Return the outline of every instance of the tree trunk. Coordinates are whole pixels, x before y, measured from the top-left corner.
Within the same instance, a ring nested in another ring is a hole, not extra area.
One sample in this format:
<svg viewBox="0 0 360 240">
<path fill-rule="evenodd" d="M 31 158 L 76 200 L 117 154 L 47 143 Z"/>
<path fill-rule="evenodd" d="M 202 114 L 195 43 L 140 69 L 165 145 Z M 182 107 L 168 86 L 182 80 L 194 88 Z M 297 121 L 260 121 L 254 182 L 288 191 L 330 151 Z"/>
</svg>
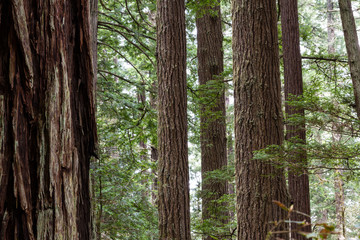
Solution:
<svg viewBox="0 0 360 240">
<path fill-rule="evenodd" d="M 223 54 L 222 45 L 223 37 L 222 32 L 220 6 L 207 9 L 208 12 L 203 16 L 197 17 L 196 21 L 197 33 L 197 41 L 198 73 L 200 85 L 206 86 L 212 79 L 217 81 L 214 87 L 208 85 L 202 92 L 203 98 L 209 98 L 209 93 L 211 100 L 201 104 L 201 113 L 200 117 L 201 125 L 200 135 L 201 143 L 201 162 L 202 186 L 203 197 L 202 200 L 202 217 L 203 221 L 209 221 L 219 227 L 227 223 L 229 214 L 223 210 L 223 204 L 220 205 L 215 201 L 220 199 L 223 195 L 228 193 L 227 180 L 222 180 L 206 179 L 208 172 L 224 169 L 227 165 L 226 136 L 225 93 L 223 79 L 220 75 L 223 71 Z M 205 234 L 205 239 L 213 239 L 209 234 Z M 213 90 L 217 93 L 210 94 Z M 210 10 L 217 14 L 210 13 Z M 215 235 L 222 233 L 212 233 Z"/>
<path fill-rule="evenodd" d="M 96 11 L 94 1 L 90 2 L 79 1 L 75 2 L 63 1 L 49 2 L 21 0 L 10 0 L 0 2 L 0 31 L 2 35 L 0 42 L 0 83 L 1 87 L 0 104 L 0 219 L 0 238 L 5 240 L 16 239 L 92 239 L 91 209 L 89 164 L 91 157 L 95 155 L 97 137 L 95 115 L 95 90 L 96 76 L 94 59 L 96 50 L 95 46 L 96 18 L 91 17 Z"/>
<path fill-rule="evenodd" d="M 298 143 L 302 144 L 306 144 L 306 136 L 305 121 L 298 123 L 291 123 L 291 117 L 298 116 L 305 118 L 304 109 L 291 106 L 287 101 L 295 101 L 303 95 L 302 69 L 300 49 L 299 34 L 298 11 L 298 1 L 280 0 L 281 14 L 282 34 L 284 67 L 285 91 L 285 110 L 288 120 L 286 123 L 286 139 L 294 144 Z M 306 169 L 307 159 L 306 151 L 299 147 L 291 153 L 288 161 L 292 165 L 289 169 L 288 175 L 289 193 L 295 210 L 310 215 L 310 203 L 309 180 L 308 174 Z M 311 232 L 311 226 L 301 227 L 297 224 L 291 224 L 292 236 L 295 239 L 303 240 L 308 239 L 296 231 Z M 308 223 L 312 222 L 310 218 L 299 214 L 292 213 L 290 219 L 294 221 L 301 221 L 305 220 Z"/>
<path fill-rule="evenodd" d="M 338 232 L 340 233 L 338 239 L 345 239 L 345 201 L 344 197 L 345 197 L 343 185 L 342 174 L 340 170 L 335 171 L 334 184 L 335 197 L 336 211 L 336 224 Z M 334 47 L 335 39 L 334 21 L 333 10 L 333 0 L 327 0 L 328 4 L 327 3 L 328 26 L 328 50 L 329 54 L 335 54 L 335 45 Z M 333 125 L 334 133 L 332 133 L 332 137 L 334 142 L 341 142 L 341 135 L 339 135 L 337 129 L 339 128 L 339 124 L 335 122 Z"/>
<path fill-rule="evenodd" d="M 253 160 L 253 151 L 261 149 L 271 144 L 281 144 L 283 140 L 283 129 L 281 101 L 281 88 L 279 68 L 276 1 L 272 0 L 233 0 L 233 54 L 235 113 L 235 152 L 237 201 L 238 239 L 265 239 L 272 225 L 269 221 L 285 220 L 287 213 L 271 201 L 276 200 L 288 205 L 288 198 L 283 170 L 261 160 Z M 278 234 L 277 237 L 287 238 L 288 234 Z M 286 228 L 283 224 L 278 230 L 283 230 Z"/>
<path fill-rule="evenodd" d="M 351 76 L 353 84 L 355 100 L 357 116 L 360 120 L 360 50 L 356 28 L 355 21 L 352 11 L 351 4 L 351 0 L 339 0 L 339 4 L 340 12 L 342 23 L 346 46 Z"/>
<path fill-rule="evenodd" d="M 189 179 L 188 158 L 187 135 L 187 106 L 186 83 L 186 44 L 185 21 L 185 0 L 176 1 L 170 0 L 157 0 L 157 65 L 158 87 L 158 144 L 159 156 L 158 171 L 159 187 L 158 194 L 159 199 L 158 204 L 160 239 L 170 239 L 185 240 L 190 239 L 190 218 L 189 195 Z"/>
<path fill-rule="evenodd" d="M 333 9 L 334 11 L 333 0 L 327 0 L 327 24 L 328 42 L 328 53 L 331 54 L 335 54 L 335 35 L 334 20 Z"/>
</svg>

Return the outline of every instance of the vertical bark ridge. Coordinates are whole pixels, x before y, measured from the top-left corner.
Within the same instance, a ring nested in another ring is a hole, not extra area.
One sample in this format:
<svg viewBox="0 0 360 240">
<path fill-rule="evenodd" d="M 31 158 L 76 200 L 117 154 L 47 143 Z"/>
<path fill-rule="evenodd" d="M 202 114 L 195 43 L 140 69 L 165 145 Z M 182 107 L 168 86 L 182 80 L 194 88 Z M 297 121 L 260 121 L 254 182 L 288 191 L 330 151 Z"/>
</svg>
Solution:
<svg viewBox="0 0 360 240">
<path fill-rule="evenodd" d="M 199 84 L 206 85 L 209 81 L 214 80 L 219 81 L 216 87 L 205 88 L 203 95 L 206 98 L 209 94 L 206 90 L 213 88 L 218 91 L 216 96 L 211 99 L 211 103 L 203 103 L 201 107 L 202 111 L 200 118 L 201 124 L 201 170 L 203 182 L 202 185 L 203 196 L 202 205 L 202 217 L 203 221 L 209 220 L 215 224 L 217 223 L 222 225 L 227 223 L 227 217 L 229 213 L 217 210 L 220 206 L 214 204 L 214 200 L 220 199 L 223 195 L 228 193 L 228 185 L 226 181 L 216 180 L 204 180 L 208 172 L 216 170 L 220 170 L 227 166 L 226 138 L 225 107 L 225 90 L 222 76 L 221 75 L 224 69 L 223 62 L 223 53 L 222 46 L 223 36 L 222 31 L 220 6 L 206 9 L 208 12 L 202 16 L 198 16 L 196 20 L 198 49 L 197 50 Z M 214 239 L 208 236 L 204 239 Z M 213 118 L 213 114 L 218 115 Z"/>
<path fill-rule="evenodd" d="M 283 53 L 284 64 L 285 96 L 286 101 L 295 101 L 297 98 L 302 97 L 303 91 L 302 70 L 300 48 L 299 28 L 298 17 L 298 1 L 291 1 L 281 0 L 281 17 L 282 31 Z M 289 168 L 288 176 L 290 197 L 294 205 L 294 209 L 310 216 L 310 205 L 309 182 L 308 174 L 306 169 L 307 159 L 306 151 L 300 149 L 296 149 L 290 155 L 289 161 L 295 165 Z M 298 143 L 302 144 L 306 144 L 306 136 L 305 121 L 296 124 L 286 121 L 286 139 L 294 144 Z M 304 117 L 304 109 L 293 107 L 286 102 L 285 107 L 287 118 L 291 118 L 295 114 Z M 311 219 L 302 215 L 292 213 L 291 220 L 300 221 L 306 220 L 307 224 L 311 222 Z M 307 232 L 311 232 L 311 225 L 301 228 L 296 224 L 291 224 L 291 231 L 297 230 Z M 294 232 L 292 235 L 295 239 L 307 239 L 307 238 Z"/>
<path fill-rule="evenodd" d="M 157 65 L 158 87 L 158 136 L 159 158 L 158 170 L 159 188 L 159 199 L 158 203 L 160 239 L 190 239 L 189 184 L 187 136 L 187 115 L 186 111 L 187 107 L 186 82 L 186 44 L 185 21 L 185 1 L 157 0 Z"/>
<path fill-rule="evenodd" d="M 95 155 L 97 137 L 96 132 L 94 92 L 95 88 L 95 77 L 93 57 L 95 47 L 93 35 L 96 27 L 90 25 L 91 13 L 90 2 L 52 1 L 12 0 L 1 6 L 1 31 L 6 37 L 6 41 L 2 40 L 0 49 L 9 49 L 0 51 L 0 79 L 7 87 L 0 100 L 0 109 L 4 114 L 1 120 L 4 127 L 4 135 L 1 135 L 0 164 L 6 167 L 0 182 L 0 189 L 7 189 L 6 198 L 0 202 L 0 216 L 3 220 L 0 226 L 1 239 L 91 239 L 91 221 L 89 179 L 89 164 L 91 156 Z M 8 21 L 3 21 L 5 15 Z"/>
<path fill-rule="evenodd" d="M 237 201 L 238 239 L 265 239 L 271 225 L 270 221 L 285 219 L 286 213 L 277 206 L 273 204 L 271 200 L 277 200 L 286 204 L 288 203 L 285 179 L 283 171 L 259 160 L 253 160 L 253 151 L 258 150 L 272 144 L 281 144 L 283 139 L 283 129 L 281 105 L 280 80 L 278 52 L 276 1 L 255 1 L 233 0 L 233 44 L 235 115 L 235 158 L 237 194 Z M 286 234 L 280 237 L 288 238 Z"/>
</svg>

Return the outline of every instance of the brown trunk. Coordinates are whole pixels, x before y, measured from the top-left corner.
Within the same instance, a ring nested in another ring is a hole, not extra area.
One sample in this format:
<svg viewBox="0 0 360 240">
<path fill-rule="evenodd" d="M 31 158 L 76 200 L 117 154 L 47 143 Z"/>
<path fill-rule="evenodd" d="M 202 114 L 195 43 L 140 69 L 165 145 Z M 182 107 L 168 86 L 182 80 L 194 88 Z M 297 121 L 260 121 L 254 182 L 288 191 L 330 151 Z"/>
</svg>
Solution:
<svg viewBox="0 0 360 240">
<path fill-rule="evenodd" d="M 96 131 L 94 91 L 96 79 L 94 59 L 96 26 L 89 24 L 97 22 L 91 15 L 96 12 L 96 4 L 83 1 L 74 2 L 64 1 L 48 2 L 24 0 L 10 0 L 0 2 L 0 31 L 2 35 L 0 42 L 0 80 L 2 87 L 0 102 L 0 144 L 0 220 L 0 238 L 5 240 L 16 239 L 92 239 L 89 163 L 95 152 L 97 138 Z"/>
<path fill-rule="evenodd" d="M 305 120 L 300 123 L 291 123 L 291 119 L 294 115 L 304 117 L 304 109 L 290 106 L 287 101 L 293 101 L 302 96 L 303 92 L 302 70 L 300 49 L 299 34 L 298 11 L 297 0 L 292 1 L 284 0 L 280 0 L 281 12 L 282 35 L 283 49 L 284 70 L 285 88 L 285 110 L 287 117 L 290 121 L 286 121 L 286 139 L 294 144 L 298 143 L 302 144 L 306 144 L 306 137 Z M 295 210 L 310 215 L 310 203 L 309 180 L 306 168 L 307 160 L 306 151 L 301 148 L 294 149 L 290 156 L 289 161 L 291 165 L 288 172 L 289 192 Z M 297 231 L 311 232 L 311 226 L 301 227 L 297 224 L 291 224 L 292 238 L 302 240 L 308 238 L 297 233 Z M 310 224 L 311 219 L 302 215 L 293 213 L 290 218 L 294 221 L 305 221 Z"/>
<path fill-rule="evenodd" d="M 336 210 L 336 224 L 339 235 L 338 239 L 345 239 L 345 221 L 344 217 L 345 213 L 345 208 L 344 204 L 345 204 L 344 194 L 343 181 L 341 177 L 342 173 L 341 171 L 336 171 L 334 181 L 335 198 Z M 334 20 L 333 11 L 334 9 L 333 4 L 333 0 L 327 0 L 328 30 L 328 50 L 329 54 L 335 54 L 335 45 L 334 47 L 335 37 Z M 332 137 L 334 142 L 341 142 L 341 135 L 337 134 L 339 128 L 338 123 L 333 123 L 334 132 Z"/>
<path fill-rule="evenodd" d="M 251 239 L 257 240 L 264 239 L 272 226 L 271 221 L 280 220 L 285 220 L 287 213 L 271 202 L 275 200 L 288 204 L 288 198 L 283 170 L 275 167 L 261 160 L 253 160 L 253 151 L 261 149 L 271 144 L 281 144 L 283 140 L 283 128 L 281 104 L 281 88 L 279 68 L 276 1 L 272 0 L 233 0 L 233 53 L 235 113 L 235 153 L 237 200 L 238 240 Z M 287 238 L 289 234 L 279 234 L 278 237 Z M 278 230 L 284 230 L 285 226 L 283 224 Z"/>
<path fill-rule="evenodd" d="M 190 239 L 190 218 L 189 195 L 189 179 L 188 158 L 187 135 L 187 111 L 186 78 L 186 44 L 185 21 L 185 0 L 176 1 L 170 0 L 157 0 L 157 65 L 158 87 L 158 148 L 159 152 L 158 175 L 159 180 L 158 201 L 159 221 L 160 239 L 170 239 L 185 240 Z"/>
<path fill-rule="evenodd" d="M 351 76 L 353 84 L 355 100 L 357 116 L 360 120 L 360 50 L 356 28 L 355 21 L 352 11 L 351 4 L 351 0 L 339 0 L 339 4 L 340 12 L 342 23 L 346 46 Z"/>
<path fill-rule="evenodd" d="M 215 202 L 229 191 L 226 180 L 216 180 L 210 179 L 206 180 L 207 173 L 216 170 L 220 170 L 227 166 L 225 108 L 225 99 L 223 78 L 219 75 L 223 73 L 223 56 L 222 43 L 223 37 L 222 32 L 220 6 L 217 6 L 207 11 L 215 11 L 217 15 L 208 13 L 196 19 L 197 35 L 197 40 L 198 74 L 200 84 L 204 86 L 211 80 L 215 80 L 219 82 L 214 88 L 219 91 L 213 96 L 211 96 L 211 101 L 207 101 L 201 105 L 202 112 L 200 117 L 201 123 L 201 172 L 203 181 L 202 186 L 203 195 L 202 202 L 202 217 L 203 221 L 208 221 L 215 225 L 221 226 L 227 223 L 228 217 L 228 213 L 223 211 L 223 207 Z M 205 99 L 209 93 L 205 89 L 202 93 Z M 211 237 L 205 233 L 205 239 L 214 239 Z M 220 234 L 218 233 L 211 233 L 214 235 Z"/>
</svg>

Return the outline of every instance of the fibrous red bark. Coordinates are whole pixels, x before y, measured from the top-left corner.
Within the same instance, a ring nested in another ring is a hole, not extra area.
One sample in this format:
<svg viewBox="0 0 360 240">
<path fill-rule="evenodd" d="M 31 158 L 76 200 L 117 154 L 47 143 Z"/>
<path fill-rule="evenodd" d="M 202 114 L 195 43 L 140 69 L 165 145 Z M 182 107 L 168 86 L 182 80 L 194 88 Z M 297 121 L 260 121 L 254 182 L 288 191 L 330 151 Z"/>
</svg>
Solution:
<svg viewBox="0 0 360 240">
<path fill-rule="evenodd" d="M 95 45 L 96 21 L 96 1 L 63 1 L 49 2 L 26 0 L 10 0 L 0 2 L 0 31 L 2 35 L 0 42 L 0 80 L 2 88 L 0 99 L 0 177 L 0 220 L 0 239 L 92 239 L 89 169 L 90 158 L 95 154 L 97 137 L 96 132 L 94 91 L 96 79 L 94 56 L 96 49 Z"/>
</svg>

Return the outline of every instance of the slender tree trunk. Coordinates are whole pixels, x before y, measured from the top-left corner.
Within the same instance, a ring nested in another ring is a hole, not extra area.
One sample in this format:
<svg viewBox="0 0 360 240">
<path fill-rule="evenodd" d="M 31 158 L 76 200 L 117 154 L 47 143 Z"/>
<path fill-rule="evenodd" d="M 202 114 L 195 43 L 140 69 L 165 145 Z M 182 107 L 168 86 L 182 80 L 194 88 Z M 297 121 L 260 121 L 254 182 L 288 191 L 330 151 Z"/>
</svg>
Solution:
<svg viewBox="0 0 360 240">
<path fill-rule="evenodd" d="M 302 67 L 301 60 L 299 36 L 298 9 L 298 1 L 280 0 L 281 13 L 282 35 L 284 68 L 285 90 L 285 110 L 288 120 L 286 123 L 286 139 L 294 144 L 298 143 L 302 144 L 306 144 L 306 136 L 305 121 L 298 123 L 291 123 L 291 118 L 295 115 L 305 118 L 304 109 L 290 106 L 287 101 L 292 101 L 296 100 L 303 95 Z M 309 180 L 308 174 L 306 169 L 307 159 L 306 151 L 301 148 L 294 149 L 289 159 L 291 166 L 288 173 L 289 193 L 295 209 L 310 216 L 310 203 Z M 295 221 L 301 221 L 305 220 L 308 223 L 312 222 L 310 218 L 302 215 L 293 213 L 290 218 Z M 311 226 L 301 227 L 297 224 L 291 224 L 291 230 L 296 231 L 311 232 Z M 308 239 L 304 236 L 296 232 L 292 232 L 291 236 L 295 239 Z"/>
<path fill-rule="evenodd" d="M 345 239 L 346 235 L 345 220 L 345 203 L 344 186 L 343 188 L 344 183 L 342 179 L 342 172 L 338 169 L 335 173 L 334 185 L 335 187 L 335 194 L 336 214 L 336 225 L 339 232 L 339 236 L 338 239 L 341 240 Z"/>
<path fill-rule="evenodd" d="M 233 0 L 233 54 L 235 113 L 235 153 L 237 200 L 238 239 L 265 239 L 272 226 L 271 221 L 286 220 L 287 213 L 271 202 L 275 200 L 288 204 L 288 198 L 285 179 L 283 171 L 261 160 L 253 160 L 253 151 L 261 149 L 271 144 L 281 144 L 284 137 L 281 104 L 281 88 L 279 67 L 276 0 Z M 278 234 L 278 237 L 288 238 L 288 234 Z M 283 225 L 276 229 L 284 230 L 285 226 Z"/>
<path fill-rule="evenodd" d="M 346 46 L 351 76 L 353 84 L 355 100 L 357 116 L 360 120 L 360 50 L 356 28 L 355 21 L 352 11 L 351 4 L 351 0 L 339 0 L 339 4 L 340 12 L 342 23 Z"/>
<path fill-rule="evenodd" d="M 225 91 L 223 79 L 220 75 L 223 71 L 223 54 L 222 45 L 223 37 L 222 33 L 220 5 L 207 10 L 212 12 L 196 18 L 197 36 L 197 42 L 198 72 L 200 84 L 204 86 L 212 80 L 219 81 L 213 88 L 218 91 L 215 96 L 211 96 L 211 103 L 207 102 L 201 105 L 202 112 L 200 117 L 201 125 L 201 158 L 202 190 L 203 194 L 202 203 L 202 217 L 203 221 L 209 221 L 213 224 L 221 226 L 227 223 L 228 217 L 228 213 L 222 209 L 222 205 L 215 202 L 228 192 L 227 180 L 222 180 L 206 179 L 208 172 L 223 169 L 227 166 L 226 137 Z M 204 97 L 210 93 L 205 89 L 203 92 Z M 204 239 L 214 239 L 206 234 Z M 220 233 L 212 233 L 215 235 Z M 207 89 L 211 91 L 214 89 Z"/>
<path fill-rule="evenodd" d="M 155 172 L 153 173 L 154 177 L 152 185 L 152 191 L 153 189 L 151 196 L 152 203 L 153 205 L 157 205 L 158 198 L 157 197 L 156 191 L 158 191 L 158 179 Z M 159 162 L 158 161 L 158 152 L 157 148 L 152 146 L 151 149 L 151 161 L 155 163 Z"/>
<path fill-rule="evenodd" d="M 157 65 L 158 87 L 158 141 L 159 159 L 158 167 L 159 189 L 158 194 L 159 199 L 158 204 L 160 239 L 170 239 L 185 240 L 190 239 L 190 218 L 189 195 L 189 179 L 188 158 L 187 135 L 187 111 L 186 78 L 186 44 L 185 21 L 185 0 L 176 1 L 170 0 L 157 0 Z"/>
<path fill-rule="evenodd" d="M 341 175 L 342 175 L 341 171 L 336 171 L 334 181 L 335 198 L 336 210 L 336 224 L 339 234 L 340 232 L 338 239 L 345 239 L 345 218 L 344 220 L 345 212 L 345 204 L 343 182 Z M 329 54 L 335 54 L 335 39 L 334 18 L 333 11 L 334 9 L 333 4 L 333 0 L 327 0 L 328 30 L 328 50 Z M 341 136 L 337 132 L 338 127 L 339 127 L 337 123 L 334 123 L 333 126 L 334 130 L 335 130 L 332 137 L 334 142 L 341 142 Z"/>
<path fill-rule="evenodd" d="M 153 168 L 152 171 L 153 177 L 154 175 L 152 186 L 152 195 L 151 193 L 152 199 L 151 197 L 153 206 L 154 205 L 157 205 L 157 201 L 158 197 L 157 198 L 158 185 L 157 168 Z M 155 142 L 153 141 L 151 141 L 151 150 L 150 154 L 151 160 L 156 165 L 158 162 L 158 150 L 156 145 L 155 147 Z M 150 96 L 150 105 L 152 109 L 156 110 L 157 108 L 157 96 L 152 94 Z M 155 91 L 157 89 L 157 85 L 155 81 L 152 85 L 152 89 Z"/>
<path fill-rule="evenodd" d="M 333 0 L 327 0 L 327 23 L 328 41 L 328 53 L 331 54 L 335 54 L 335 36 L 334 21 L 334 17 L 333 13 L 334 7 Z"/>
<path fill-rule="evenodd" d="M 29 240 L 42 239 L 92 239 L 90 178 L 89 169 L 90 159 L 95 153 L 97 137 L 95 115 L 95 90 L 96 76 L 94 59 L 96 50 L 94 36 L 96 32 L 96 19 L 91 17 L 96 11 L 94 2 L 79 1 L 75 2 L 63 1 L 50 2 L 21 0 L 10 0 L 0 2 L 0 31 L 2 35 L 0 42 L 0 83 L 1 87 L 0 104 L 0 220 L 0 238 L 5 240 L 20 239 Z"/>
</svg>

